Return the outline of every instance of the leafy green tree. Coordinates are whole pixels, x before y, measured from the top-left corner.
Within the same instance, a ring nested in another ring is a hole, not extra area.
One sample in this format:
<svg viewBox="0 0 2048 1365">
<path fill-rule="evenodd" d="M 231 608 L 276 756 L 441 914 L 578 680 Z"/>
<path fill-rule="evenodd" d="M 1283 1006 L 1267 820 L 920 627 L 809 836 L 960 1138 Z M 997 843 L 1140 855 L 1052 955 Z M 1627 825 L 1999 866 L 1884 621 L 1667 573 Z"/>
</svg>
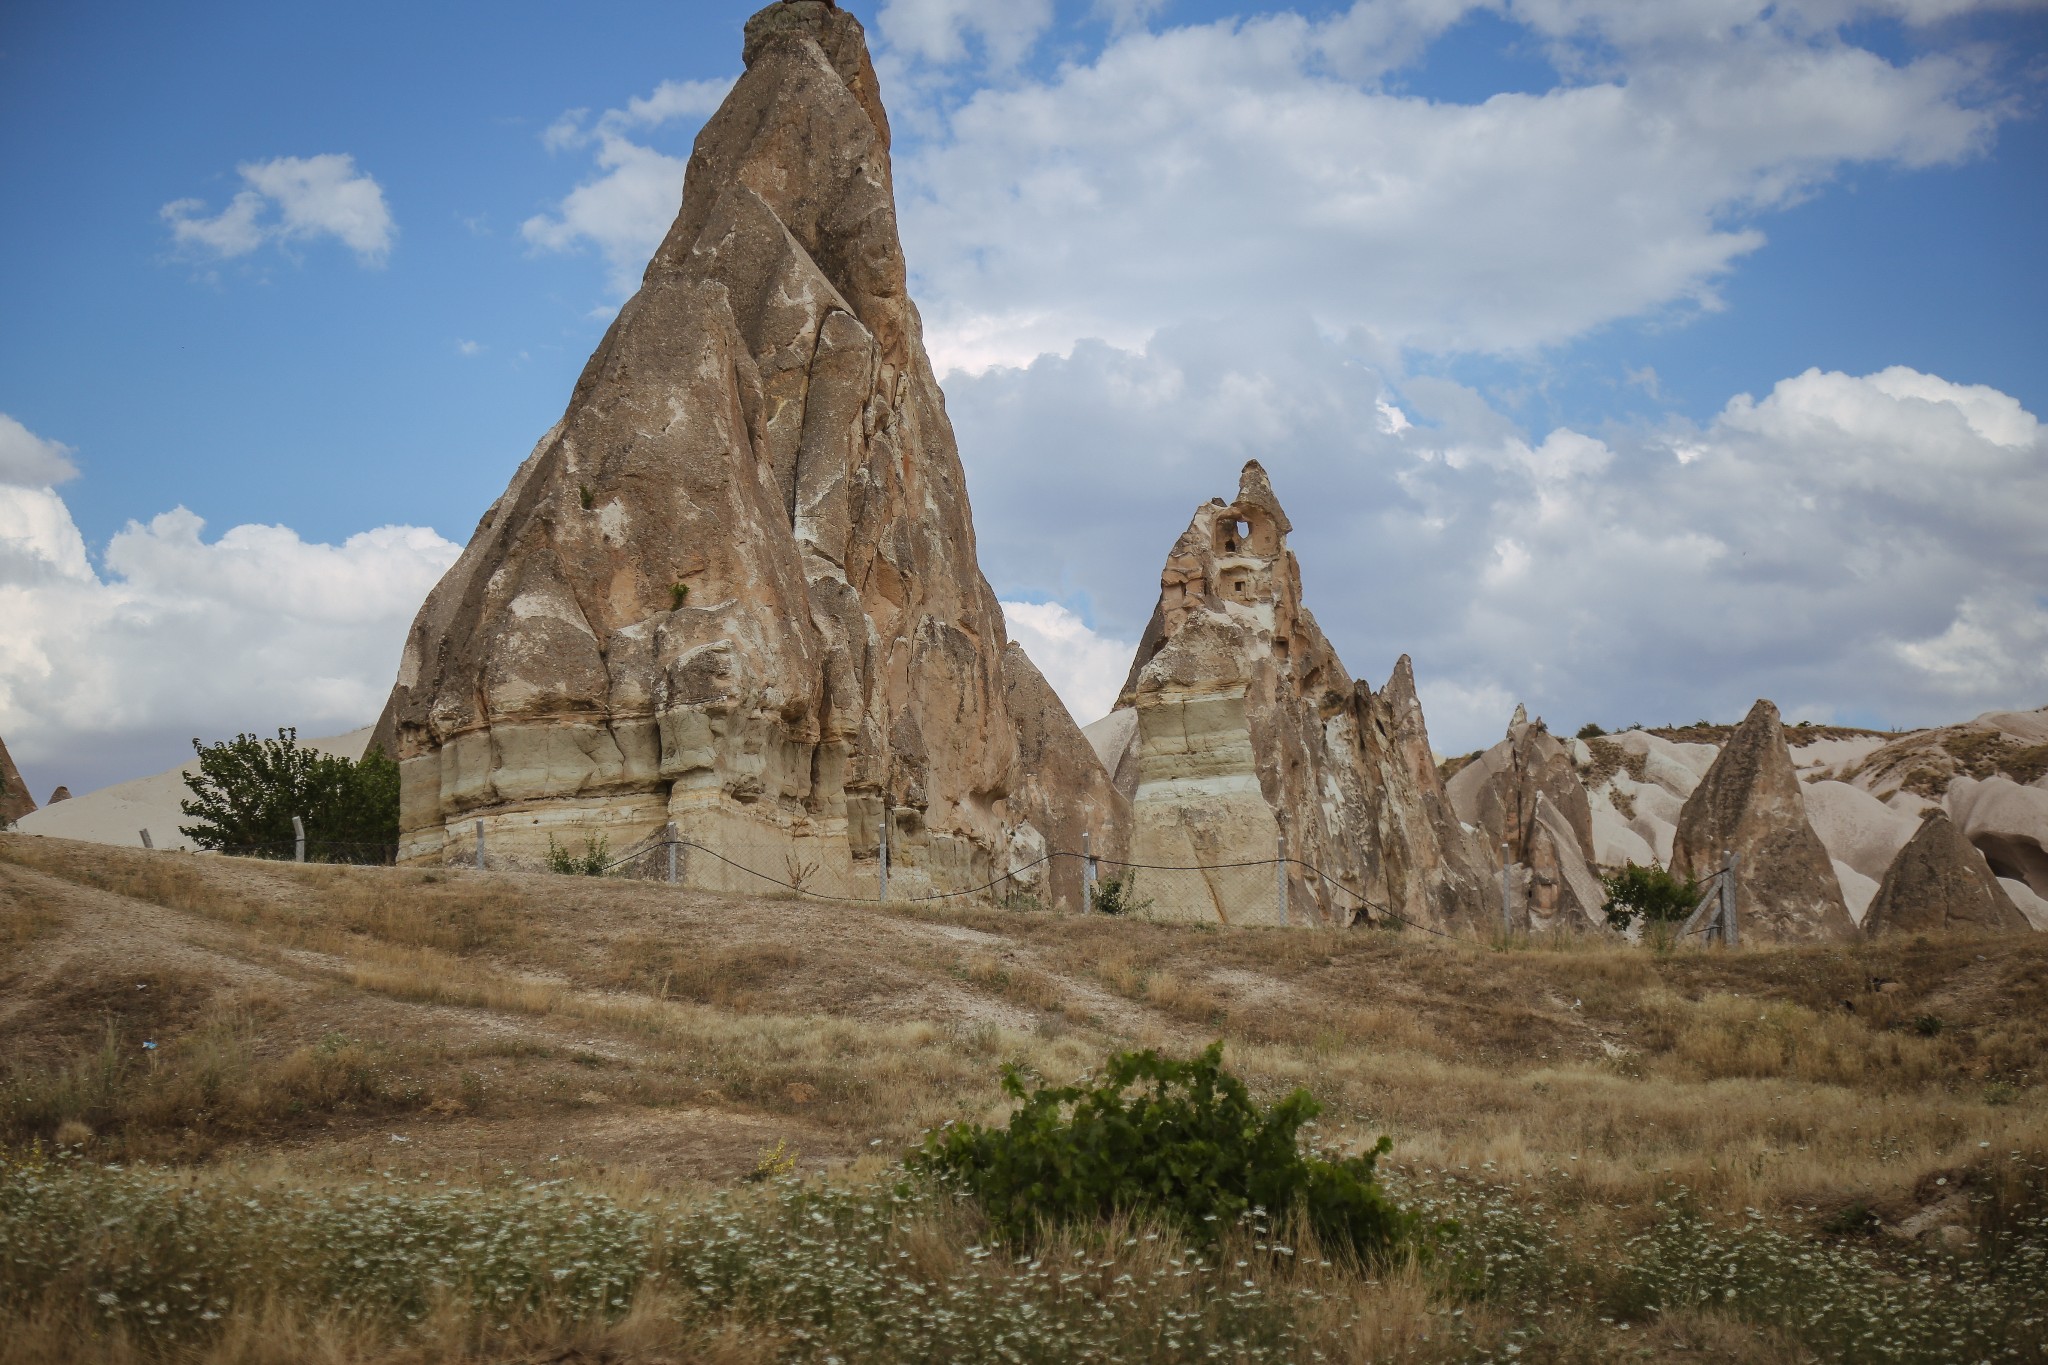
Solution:
<svg viewBox="0 0 2048 1365">
<path fill-rule="evenodd" d="M 1607 921 L 1615 930 L 1625 932 L 1639 916 L 1650 926 L 1684 921 L 1701 900 L 1697 879 L 1689 877 L 1682 881 L 1673 874 L 1657 866 L 1643 867 L 1630 862 L 1620 871 L 1600 878 L 1608 897 L 1604 908 Z"/>
<path fill-rule="evenodd" d="M 299 746 L 295 729 L 280 729 L 275 740 L 247 734 L 211 746 L 193 739 L 200 770 L 184 778 L 193 798 L 181 802 L 181 812 L 196 821 L 180 830 L 200 847 L 287 858 L 294 854 L 294 815 L 304 820 L 310 857 L 322 861 L 381 861 L 398 837 L 399 782 L 397 764 L 376 748 L 355 761 Z"/>
<path fill-rule="evenodd" d="M 973 1194 L 999 1232 L 1027 1241 L 1044 1225 L 1106 1218 L 1121 1211 L 1159 1214 L 1204 1244 L 1260 1209 L 1276 1223 L 1294 1214 L 1306 1219 L 1327 1247 L 1348 1249 L 1366 1260 L 1387 1260 L 1409 1244 L 1418 1231 L 1418 1217 L 1397 1207 L 1376 1183 L 1375 1164 L 1392 1145 L 1387 1137 L 1361 1156 L 1335 1158 L 1301 1151 L 1298 1131 L 1321 1107 L 1301 1088 L 1268 1108 L 1254 1103 L 1242 1082 L 1222 1068 L 1220 1041 L 1192 1060 L 1172 1060 L 1150 1050 L 1115 1054 L 1093 1088 L 1041 1086 L 1027 1092 L 1017 1067 L 1004 1067 L 1002 1088 L 1020 1104 L 1005 1129 L 958 1123 L 933 1132 L 908 1160 L 912 1169 L 949 1179 Z"/>
</svg>

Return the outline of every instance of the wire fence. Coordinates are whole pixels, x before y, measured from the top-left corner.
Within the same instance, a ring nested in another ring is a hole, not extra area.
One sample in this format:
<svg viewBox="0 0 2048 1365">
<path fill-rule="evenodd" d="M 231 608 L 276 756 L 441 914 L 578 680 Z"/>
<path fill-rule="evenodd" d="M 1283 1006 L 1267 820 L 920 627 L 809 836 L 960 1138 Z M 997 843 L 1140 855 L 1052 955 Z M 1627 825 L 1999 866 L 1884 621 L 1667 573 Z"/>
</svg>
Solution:
<svg viewBox="0 0 2048 1365">
<path fill-rule="evenodd" d="M 1402 928 L 1442 938 L 1471 937 L 1409 918 L 1314 864 L 1289 856 L 1200 864 L 1153 863 L 1095 855 L 1087 850 L 1050 850 L 993 875 L 976 875 L 970 867 L 934 867 L 930 846 L 888 849 L 883 835 L 863 850 L 845 849 L 835 865 L 814 845 L 726 838 L 714 843 L 682 835 L 671 825 L 615 852 L 602 837 L 587 838 L 580 849 L 549 840 L 545 864 L 495 851 L 480 825 L 473 849 L 449 848 L 444 856 L 488 870 L 539 871 L 673 883 L 744 894 L 766 894 L 845 904 L 975 903 L 1014 910 L 1072 908 L 1139 919 L 1240 925 Z M 399 844 L 303 838 L 222 847 L 214 851 L 232 856 L 336 865 L 387 866 L 398 862 Z M 1697 883 L 1698 898 L 1673 935 L 1733 946 L 1739 942 L 1732 886 L 1734 859 Z M 1503 906 L 1503 922 L 1486 928 L 1513 936 L 1514 916 Z"/>
</svg>

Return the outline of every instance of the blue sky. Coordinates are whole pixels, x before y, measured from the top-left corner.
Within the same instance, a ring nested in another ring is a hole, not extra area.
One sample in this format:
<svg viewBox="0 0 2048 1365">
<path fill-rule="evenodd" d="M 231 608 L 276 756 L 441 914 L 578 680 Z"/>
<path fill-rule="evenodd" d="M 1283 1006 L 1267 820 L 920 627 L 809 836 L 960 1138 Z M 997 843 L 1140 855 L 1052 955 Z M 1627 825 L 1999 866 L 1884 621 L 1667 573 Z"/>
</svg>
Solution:
<svg viewBox="0 0 2048 1365">
<path fill-rule="evenodd" d="M 869 26 L 893 119 L 906 248 L 969 471 L 986 569 L 1025 641 L 1080 713 L 1100 707 L 1153 600 L 1158 562 L 1196 503 L 1231 490 L 1242 459 L 1264 459 L 1294 514 L 1310 604 L 1361 677 L 1414 653 L 1439 748 L 1484 742 L 1521 698 L 1563 723 L 1732 717 L 1766 694 L 1797 715 L 1913 725 L 2048 699 L 2048 456 L 2030 416 L 2047 412 L 2048 8 L 1951 0 L 1745 4 L 1737 0 L 1373 0 L 1250 6 L 1199 0 L 896 0 L 848 4 Z M 88 786 L 175 763 L 186 736 L 294 723 L 319 732 L 369 720 L 417 600 L 560 407 L 645 251 L 672 170 L 737 62 L 746 4 L 23 4 L 0 13 L 0 319 L 0 574 L 0 730 L 36 785 Z"/>
</svg>

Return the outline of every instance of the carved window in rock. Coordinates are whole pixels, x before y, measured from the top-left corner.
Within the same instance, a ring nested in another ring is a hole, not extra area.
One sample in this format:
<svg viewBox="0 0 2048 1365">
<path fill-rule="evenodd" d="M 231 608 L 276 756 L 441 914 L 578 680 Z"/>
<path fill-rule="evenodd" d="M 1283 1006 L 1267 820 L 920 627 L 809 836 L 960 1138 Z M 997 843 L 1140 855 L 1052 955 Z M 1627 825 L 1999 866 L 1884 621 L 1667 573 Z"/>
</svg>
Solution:
<svg viewBox="0 0 2048 1365">
<path fill-rule="evenodd" d="M 1233 514 L 1219 517 L 1214 524 L 1215 551 L 1220 554 L 1238 554 L 1250 543 L 1253 529 L 1250 522 Z"/>
<path fill-rule="evenodd" d="M 1249 576 L 1242 573 L 1230 574 L 1226 580 L 1228 595 L 1236 601 L 1251 602 L 1253 595 L 1252 584 Z"/>
</svg>

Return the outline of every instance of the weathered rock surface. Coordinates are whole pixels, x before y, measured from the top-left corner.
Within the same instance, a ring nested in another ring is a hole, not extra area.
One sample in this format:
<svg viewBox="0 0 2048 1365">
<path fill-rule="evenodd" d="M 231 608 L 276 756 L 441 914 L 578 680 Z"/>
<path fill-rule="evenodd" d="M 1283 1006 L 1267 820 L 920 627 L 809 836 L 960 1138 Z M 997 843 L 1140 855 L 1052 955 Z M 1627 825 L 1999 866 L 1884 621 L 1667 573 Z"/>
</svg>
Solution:
<svg viewBox="0 0 2048 1365">
<path fill-rule="evenodd" d="M 1939 803 L 1954 782 L 1963 779 L 1983 780 L 2002 777 L 2020 785 L 2048 791 L 2048 708 L 2024 712 L 1987 712 L 1968 722 L 1908 733 L 1880 746 L 1844 770 L 1841 778 L 1889 802 L 1901 794 Z"/>
<path fill-rule="evenodd" d="M 2027 919 L 2035 930 L 2048 932 L 2048 900 L 2038 895 L 2024 882 L 2001 877 L 1998 882 L 2016 906 Z"/>
<path fill-rule="evenodd" d="M 1020 780 L 1009 795 L 1013 845 L 1006 866 L 1025 869 L 1016 878 L 1017 890 L 1061 910 L 1084 907 L 1082 861 L 1070 855 L 1085 849 L 1114 855 L 1123 845 L 1107 842 L 1130 825 L 1130 806 L 1084 734 L 1023 649 L 1013 641 L 1003 656 L 1006 704 L 1018 735 Z M 1031 866 L 1051 854 L 1050 861 Z"/>
<path fill-rule="evenodd" d="M 1898 854 L 1920 829 L 1919 820 L 1895 810 L 1865 791 L 1842 782 L 1824 781 L 1803 783 L 1803 796 L 1808 819 L 1832 858 L 1850 865 L 1865 877 L 1880 882 Z"/>
<path fill-rule="evenodd" d="M 1855 867 L 1838 859 L 1830 859 L 1847 908 L 1853 920 L 1862 925 L 1879 888 L 1880 882 L 1864 874 Z"/>
<path fill-rule="evenodd" d="M 6 826 L 35 811 L 38 807 L 5 745 L 4 740 L 0 740 L 0 826 Z"/>
<path fill-rule="evenodd" d="M 53 790 L 44 807 L 67 801 L 72 800 L 72 794 L 66 785 L 60 785 Z"/>
<path fill-rule="evenodd" d="M 1591 801 L 1569 749 L 1539 720 L 1530 722 L 1524 707 L 1517 707 L 1505 738 L 1458 772 L 1447 785 L 1447 794 L 1460 821 L 1480 829 L 1490 849 L 1530 871 L 1517 885 L 1525 899 L 1518 913 L 1529 929 L 1604 926 L 1604 893 L 1590 865 L 1597 856 Z"/>
<path fill-rule="evenodd" d="M 1285 543 L 1290 526 L 1261 465 L 1246 464 L 1235 501 L 1202 505 L 1166 560 L 1159 599 L 1118 704 L 1132 718 L 1092 726 L 1111 772 L 1134 778 L 1132 856 L 1137 863 L 1174 866 L 1263 863 L 1252 875 L 1232 868 L 1175 884 L 1155 873 L 1154 914 L 1235 922 L 1342 923 L 1364 902 L 1430 927 L 1483 931 L 1489 872 L 1485 853 L 1457 822 L 1437 774 L 1407 658 L 1380 692 L 1352 680 L 1303 603 L 1299 567 Z M 1283 837 L 1290 862 L 1283 908 L 1271 865 Z"/>
<path fill-rule="evenodd" d="M 1985 856 L 1997 876 L 2025 882 L 2037 895 L 2048 897 L 2048 790 L 2023 786 L 2005 777 L 1994 777 L 1981 781 L 1965 777 L 1954 780 L 1943 799 L 1947 812 L 1967 837 Z"/>
<path fill-rule="evenodd" d="M 747 22 L 744 74 L 696 139 L 676 221 L 578 381 L 562 421 L 541 440 L 416 618 L 377 740 L 401 761 L 403 857 L 465 857 L 481 820 L 494 858 L 537 861 L 551 837 L 604 833 L 618 850 L 676 823 L 684 835 L 776 877 L 800 866 L 815 889 L 870 888 L 882 810 L 892 809 L 892 892 L 958 889 L 1008 870 L 1011 855 L 1049 837 L 1010 806 L 1024 786 L 1001 613 L 979 569 L 962 468 L 908 289 L 893 197 L 888 125 L 858 20 L 818 0 L 786 0 Z M 701 884 L 759 891 L 760 880 L 693 854 L 689 876 Z M 1069 737 L 1041 724 L 1037 738 L 1061 748 Z M 1044 773 L 1025 807 L 1047 808 Z"/>
<path fill-rule="evenodd" d="M 2032 926 L 1999 883 L 1985 859 L 1943 811 L 1930 810 L 1917 832 L 1892 862 L 1862 923 L 1866 936 L 1959 929 L 1986 932 L 2030 931 Z"/>
<path fill-rule="evenodd" d="M 1765 941 L 1831 940 L 1853 938 L 1857 933 L 1827 851 L 1807 819 L 1800 782 L 1789 755 L 1776 706 L 1760 699 L 1726 744 L 1681 810 L 1673 845 L 1672 872 L 1705 880 L 1721 867 L 1724 850 L 1739 855 L 1737 883 L 1740 932 L 1744 938 Z"/>
</svg>

